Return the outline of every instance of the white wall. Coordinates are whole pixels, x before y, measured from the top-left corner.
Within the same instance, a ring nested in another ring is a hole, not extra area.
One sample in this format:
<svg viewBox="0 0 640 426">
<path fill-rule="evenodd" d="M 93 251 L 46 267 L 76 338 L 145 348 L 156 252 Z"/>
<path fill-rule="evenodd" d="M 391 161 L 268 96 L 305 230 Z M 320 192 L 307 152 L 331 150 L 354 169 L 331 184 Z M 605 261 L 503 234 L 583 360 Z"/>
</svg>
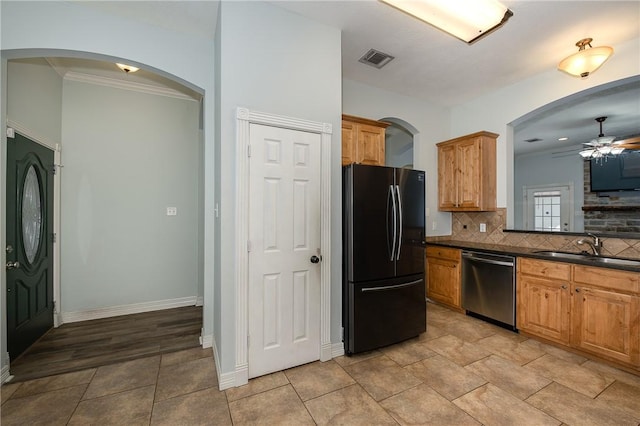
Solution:
<svg viewBox="0 0 640 426">
<path fill-rule="evenodd" d="M 575 151 L 569 154 L 558 155 L 553 153 L 555 151 L 546 151 L 523 155 L 515 156 L 514 161 L 514 214 L 514 229 L 524 229 L 523 222 L 523 185 L 529 186 L 574 183 L 574 196 L 573 203 L 574 207 L 573 228 L 576 232 L 581 232 L 584 228 L 584 215 L 582 209 L 584 197 L 584 160 L 577 153 L 580 146 Z"/>
<path fill-rule="evenodd" d="M 393 124 L 385 130 L 385 165 L 393 167 L 402 167 L 413 164 L 413 135 L 399 126 Z"/>
<path fill-rule="evenodd" d="M 235 110 L 240 106 L 255 110 L 333 124 L 332 176 L 332 294 L 332 342 L 340 342 L 341 236 L 340 110 L 341 100 L 341 46 L 340 31 L 317 23 L 265 2 L 221 2 L 220 7 L 220 109 L 221 169 L 221 228 L 222 248 L 220 252 L 221 280 L 221 338 L 216 343 L 221 346 L 221 364 L 223 372 L 232 372 L 235 368 L 235 245 L 245 243 L 235 241 L 236 214 L 235 207 Z"/>
<path fill-rule="evenodd" d="M 131 304 L 198 296 L 198 227 L 199 159 L 198 102 L 130 91 L 73 81 L 64 80 L 62 121 L 63 127 L 61 229 L 61 283 L 63 319 L 66 313 Z M 177 216 L 166 216 L 166 207 L 177 207 Z"/>
<path fill-rule="evenodd" d="M 61 143 L 62 79 L 43 58 L 33 58 L 9 61 L 8 65 L 7 112 L 8 119 L 13 123 L 17 123 L 20 128 L 28 129 L 31 137 L 41 140 L 46 140 L 56 143 Z"/>
<path fill-rule="evenodd" d="M 204 142 L 205 185 L 204 190 L 204 244 L 205 248 L 204 281 L 204 334 L 209 336 L 213 333 L 214 223 L 214 134 L 213 130 L 214 106 L 214 44 L 212 39 L 190 35 L 164 29 L 141 22 L 105 14 L 84 6 L 79 2 L 39 2 L 1 1 L 0 6 L 0 37 L 3 65 L 7 59 L 52 56 L 74 56 L 101 60 L 118 59 L 140 65 L 181 82 L 205 95 Z M 6 93 L 2 92 L 0 116 L 4 118 L 6 111 Z M 6 80 L 6 67 L 2 67 L 2 80 Z M 5 293 L 4 273 L 0 290 Z M 0 142 L 5 141 L 5 134 L 1 131 Z M 2 344 L 6 346 L 6 338 L 2 335 Z M 4 196 L 1 201 L 4 206 Z"/>
<path fill-rule="evenodd" d="M 426 234 L 430 236 L 450 234 L 450 214 L 437 211 L 437 151 L 435 143 L 449 139 L 448 126 L 450 115 L 449 109 L 412 98 L 379 89 L 350 80 L 344 79 L 343 84 L 343 93 L 342 104 L 343 113 L 377 120 L 386 117 L 398 118 L 415 127 L 419 133 L 414 136 L 414 152 L 413 157 L 414 169 L 425 170 L 427 179 L 426 192 L 426 206 L 429 212 L 426 218 Z M 434 221 L 436 225 L 434 230 Z"/>
<path fill-rule="evenodd" d="M 497 145 L 497 205 L 508 209 L 508 227 L 513 227 L 513 128 L 508 124 L 524 115 L 551 102 L 595 86 L 640 74 L 640 37 L 615 47 L 615 54 L 596 72 L 585 79 L 571 77 L 554 69 L 531 78 L 493 92 L 453 108 L 451 118 L 451 136 L 456 137 L 482 130 L 486 130 L 500 134 Z"/>
</svg>

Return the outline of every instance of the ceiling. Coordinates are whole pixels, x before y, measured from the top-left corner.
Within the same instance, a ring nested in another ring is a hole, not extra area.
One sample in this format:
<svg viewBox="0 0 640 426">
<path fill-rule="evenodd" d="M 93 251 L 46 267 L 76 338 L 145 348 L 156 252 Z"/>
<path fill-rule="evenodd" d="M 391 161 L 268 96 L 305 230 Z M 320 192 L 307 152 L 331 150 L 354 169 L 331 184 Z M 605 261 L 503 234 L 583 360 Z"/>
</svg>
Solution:
<svg viewBox="0 0 640 426">
<path fill-rule="evenodd" d="M 561 59 L 577 51 L 575 42 L 585 37 L 593 37 L 593 46 L 604 45 L 615 46 L 640 37 L 640 1 L 527 1 L 501 0 L 515 13 L 501 29 L 470 45 L 376 0 L 330 1 L 302 1 L 271 1 L 274 5 L 342 30 L 342 77 L 375 87 L 445 106 L 453 106 L 543 72 L 554 70 Z M 97 8 L 104 12 L 167 28 L 213 39 L 219 7 L 219 1 L 188 1 L 143 1 L 81 2 L 87 7 Z M 127 79 L 153 85 L 167 85 L 176 90 L 181 90 L 179 85 L 145 70 L 127 75 L 109 63 L 87 65 L 58 58 L 56 64 L 59 72 L 92 73 L 116 79 Z M 548 131 L 563 124 L 555 122 L 553 114 L 545 114 L 546 121 L 539 124 L 532 118 L 522 122 L 516 133 L 516 151 L 546 148 L 545 142 L 558 139 Z M 567 104 L 563 106 L 565 120 L 581 119 L 577 129 L 585 131 L 570 140 L 584 142 L 596 136 L 599 130 L 594 118 L 601 115 L 612 115 L 604 125 L 606 135 L 609 124 L 614 132 L 614 116 L 625 111 L 605 113 L 594 103 L 591 110 L 572 114 Z M 392 55 L 396 58 L 380 70 L 357 61 L 370 47 Z M 530 135 L 545 140 L 534 145 L 522 143 Z M 634 108 L 638 120 L 638 106 L 627 100 L 622 109 Z M 609 107 L 618 101 L 610 96 L 607 100 Z M 520 137 L 519 131 L 526 131 L 527 137 Z M 567 133 L 570 126 L 565 122 Z"/>
</svg>

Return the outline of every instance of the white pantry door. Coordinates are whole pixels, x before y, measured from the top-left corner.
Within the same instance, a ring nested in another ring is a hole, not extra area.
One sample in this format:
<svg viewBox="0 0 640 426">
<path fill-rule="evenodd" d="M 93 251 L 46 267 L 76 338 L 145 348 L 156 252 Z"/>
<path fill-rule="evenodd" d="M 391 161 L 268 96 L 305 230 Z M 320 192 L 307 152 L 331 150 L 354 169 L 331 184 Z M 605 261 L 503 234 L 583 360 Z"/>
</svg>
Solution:
<svg viewBox="0 0 640 426">
<path fill-rule="evenodd" d="M 250 128 L 249 195 L 249 307 L 248 311 L 249 337 L 248 360 L 249 378 L 256 377 L 320 359 L 320 265 L 313 256 L 319 257 L 320 239 L 320 190 L 321 136 L 317 134 L 256 124 L 251 124 Z"/>
</svg>

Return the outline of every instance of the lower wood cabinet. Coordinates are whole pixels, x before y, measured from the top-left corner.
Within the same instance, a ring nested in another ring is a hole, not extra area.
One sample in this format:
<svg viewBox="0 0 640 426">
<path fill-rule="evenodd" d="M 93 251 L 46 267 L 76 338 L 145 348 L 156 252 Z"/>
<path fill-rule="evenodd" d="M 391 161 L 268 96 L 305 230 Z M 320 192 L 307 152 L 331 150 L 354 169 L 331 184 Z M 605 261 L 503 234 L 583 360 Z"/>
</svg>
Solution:
<svg viewBox="0 0 640 426">
<path fill-rule="evenodd" d="M 524 258 L 518 258 L 517 305 L 517 327 L 522 331 L 593 354 L 612 361 L 617 361 L 640 370 L 640 274 L 624 271 Z"/>
<path fill-rule="evenodd" d="M 457 249 L 433 246 L 426 249 L 426 289 L 427 297 L 437 302 L 459 309 L 461 305 L 461 250 Z"/>
</svg>

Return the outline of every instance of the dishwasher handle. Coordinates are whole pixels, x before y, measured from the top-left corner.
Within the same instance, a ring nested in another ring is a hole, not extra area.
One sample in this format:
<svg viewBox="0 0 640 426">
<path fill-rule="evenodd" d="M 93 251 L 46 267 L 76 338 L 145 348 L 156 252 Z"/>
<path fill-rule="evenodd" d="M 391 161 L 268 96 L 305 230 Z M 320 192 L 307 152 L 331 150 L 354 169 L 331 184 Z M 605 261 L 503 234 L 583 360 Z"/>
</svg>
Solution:
<svg viewBox="0 0 640 426">
<path fill-rule="evenodd" d="M 468 252 L 463 252 L 462 257 L 466 260 L 496 265 L 512 267 L 514 264 L 513 258 L 506 258 L 510 260 L 502 261 L 476 255 L 476 254 Z"/>
</svg>

